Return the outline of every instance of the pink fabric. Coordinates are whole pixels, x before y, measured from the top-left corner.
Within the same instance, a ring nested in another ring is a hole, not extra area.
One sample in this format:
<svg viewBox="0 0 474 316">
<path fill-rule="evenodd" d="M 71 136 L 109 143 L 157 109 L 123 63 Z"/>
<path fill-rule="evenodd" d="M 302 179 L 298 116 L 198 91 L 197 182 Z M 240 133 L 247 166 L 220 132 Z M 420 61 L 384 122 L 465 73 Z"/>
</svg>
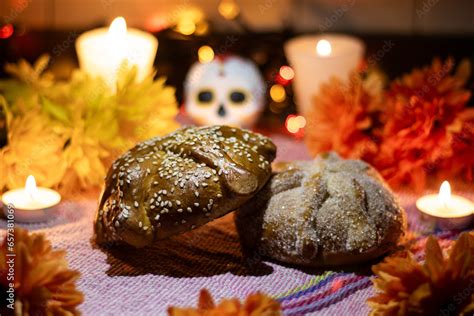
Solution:
<svg viewBox="0 0 474 316">
<path fill-rule="evenodd" d="M 138 251 L 127 247 L 119 249 L 102 250 L 93 247 L 91 240 L 93 233 L 93 218 L 97 205 L 96 199 L 84 199 L 77 201 L 66 201 L 60 204 L 56 218 L 47 223 L 28 225 L 18 225 L 33 231 L 43 233 L 49 238 L 55 247 L 66 249 L 70 267 L 80 271 L 82 275 L 78 282 L 78 287 L 85 295 L 85 301 L 79 308 L 86 315 L 166 315 L 167 306 L 195 306 L 200 289 L 207 288 L 217 300 L 227 297 L 237 297 L 242 299 L 252 292 L 261 291 L 281 299 L 285 314 L 290 315 L 313 314 L 332 315 L 354 314 L 361 315 L 369 313 L 365 300 L 373 294 L 369 276 L 358 276 L 350 272 L 337 272 L 326 280 L 304 290 L 306 284 L 327 271 L 311 271 L 282 265 L 272 262 L 264 262 L 256 270 L 248 271 L 240 253 L 239 244 L 231 214 L 192 232 L 173 238 L 150 249 Z M 414 206 L 416 195 L 408 190 L 399 192 L 399 196 L 409 215 L 410 228 L 421 233 L 432 233 L 434 226 L 421 219 Z M 305 147 L 301 142 L 280 136 L 273 138 L 279 147 L 278 160 L 304 159 L 309 157 Z M 457 193 L 474 199 L 472 184 L 454 185 Z M 0 227 L 5 228 L 5 221 L 1 220 Z"/>
</svg>

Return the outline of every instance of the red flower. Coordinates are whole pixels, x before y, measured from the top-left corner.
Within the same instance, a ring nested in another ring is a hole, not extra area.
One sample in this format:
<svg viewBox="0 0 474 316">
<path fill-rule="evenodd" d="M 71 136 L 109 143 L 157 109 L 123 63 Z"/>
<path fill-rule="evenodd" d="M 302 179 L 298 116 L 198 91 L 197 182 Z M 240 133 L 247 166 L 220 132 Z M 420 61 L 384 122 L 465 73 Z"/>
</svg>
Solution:
<svg viewBox="0 0 474 316">
<path fill-rule="evenodd" d="M 470 74 L 470 63 L 463 60 L 453 74 L 454 62 L 450 59 L 443 63 L 436 58 L 431 65 L 422 69 L 417 69 L 393 82 L 385 95 L 381 90 L 381 84 L 373 84 L 369 77 L 364 80 L 360 74 L 352 74 L 348 83 L 334 79 L 322 85 L 320 92 L 316 97 L 313 110 L 307 118 L 306 141 L 311 153 L 315 155 L 322 152 L 334 150 L 344 157 L 363 159 L 375 166 L 392 185 L 407 183 L 419 190 L 423 189 L 428 174 L 437 174 L 445 178 L 463 173 L 471 181 L 474 176 L 474 110 L 465 108 L 471 94 L 464 86 Z"/>
<path fill-rule="evenodd" d="M 454 154 L 454 136 L 452 132 L 454 124 L 458 125 L 457 130 L 462 131 L 464 127 L 459 127 L 459 118 L 464 115 L 466 105 L 471 93 L 463 88 L 469 75 L 469 64 L 465 62 L 461 63 L 454 75 L 450 74 L 454 63 L 449 59 L 443 64 L 436 58 L 431 66 L 420 70 L 415 69 L 412 73 L 394 82 L 387 94 L 387 107 L 381 119 L 384 124 L 382 131 L 382 139 L 379 153 L 373 163 L 391 184 L 411 183 L 419 190 L 423 188 L 427 174 L 437 172 L 442 161 L 450 161 Z M 462 158 L 464 163 L 470 157 L 466 156 Z M 453 169 L 448 174 L 452 174 L 457 171 Z M 444 167 L 449 167 L 445 162 Z"/>
</svg>

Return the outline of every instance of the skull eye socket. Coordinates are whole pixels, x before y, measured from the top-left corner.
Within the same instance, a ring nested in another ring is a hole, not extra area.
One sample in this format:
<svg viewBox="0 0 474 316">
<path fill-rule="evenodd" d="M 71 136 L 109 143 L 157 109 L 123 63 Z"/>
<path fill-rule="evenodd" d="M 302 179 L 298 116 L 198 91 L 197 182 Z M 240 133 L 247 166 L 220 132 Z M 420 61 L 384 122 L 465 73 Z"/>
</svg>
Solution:
<svg viewBox="0 0 474 316">
<path fill-rule="evenodd" d="M 232 91 L 229 96 L 230 101 L 234 104 L 239 105 L 243 104 L 247 99 L 246 93 L 242 91 Z"/>
<path fill-rule="evenodd" d="M 207 105 L 212 102 L 214 98 L 214 94 L 213 91 L 209 90 L 201 90 L 197 95 L 197 99 L 198 103 L 202 104 Z"/>
</svg>

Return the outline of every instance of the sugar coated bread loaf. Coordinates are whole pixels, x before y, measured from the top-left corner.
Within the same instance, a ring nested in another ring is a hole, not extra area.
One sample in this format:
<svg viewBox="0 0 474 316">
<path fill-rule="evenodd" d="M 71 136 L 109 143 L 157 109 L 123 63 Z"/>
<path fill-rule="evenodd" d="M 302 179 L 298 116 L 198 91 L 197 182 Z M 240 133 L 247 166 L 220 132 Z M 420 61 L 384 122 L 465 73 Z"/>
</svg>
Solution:
<svg viewBox="0 0 474 316">
<path fill-rule="evenodd" d="M 238 210 L 236 222 L 244 247 L 261 255 L 292 264 L 311 266 L 350 264 L 369 260 L 384 254 L 394 249 L 403 236 L 406 228 L 406 219 L 404 211 L 391 191 L 379 174 L 365 162 L 357 160 L 344 160 L 333 154 L 326 154 L 312 161 L 290 163 L 281 165 L 266 186 L 253 198 Z"/>
</svg>

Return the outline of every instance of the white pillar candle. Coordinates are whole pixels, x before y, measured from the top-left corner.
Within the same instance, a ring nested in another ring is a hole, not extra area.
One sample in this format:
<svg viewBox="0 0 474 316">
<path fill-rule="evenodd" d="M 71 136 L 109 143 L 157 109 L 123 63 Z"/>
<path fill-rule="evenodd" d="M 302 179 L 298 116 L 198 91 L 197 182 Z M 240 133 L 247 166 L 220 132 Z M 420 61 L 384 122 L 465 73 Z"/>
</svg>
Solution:
<svg viewBox="0 0 474 316">
<path fill-rule="evenodd" d="M 319 92 L 320 85 L 332 77 L 337 77 L 346 81 L 350 72 L 356 69 L 363 57 L 365 48 L 361 40 L 351 36 L 335 34 L 328 34 L 326 35 L 311 35 L 303 36 L 292 39 L 285 44 L 285 53 L 290 64 L 295 72 L 294 83 L 293 87 L 295 91 L 297 109 L 301 114 L 306 115 L 310 109 L 314 106 L 313 101 L 314 96 Z"/>
<path fill-rule="evenodd" d="M 111 24 L 109 28 L 99 28 L 86 32 L 79 36 L 76 42 L 76 49 L 81 70 L 95 77 L 102 77 L 110 88 L 115 91 L 116 84 L 118 75 L 125 64 L 127 69 L 133 66 L 137 67 L 137 81 L 141 81 L 153 71 L 153 65 L 158 45 L 157 39 L 151 34 L 137 29 L 127 28 L 125 19 L 122 17 L 117 17 Z"/>
<path fill-rule="evenodd" d="M 419 211 L 427 217 L 434 219 L 440 228 L 453 229 L 460 229 L 470 226 L 474 212 L 474 202 L 471 201 L 463 197 L 451 194 L 451 189 L 448 181 L 444 181 L 441 186 L 438 194 L 432 194 L 423 196 L 416 201 L 416 205 Z"/>
<path fill-rule="evenodd" d="M 51 189 L 36 186 L 36 182 L 34 177 L 30 175 L 26 180 L 25 187 L 8 191 L 3 194 L 2 198 L 2 202 L 4 206 L 4 212 L 7 218 L 14 212 L 14 219 L 19 222 L 34 222 L 45 221 L 51 218 L 51 212 L 56 205 L 61 201 L 61 195 L 57 192 Z M 11 206 L 14 209 L 10 209 Z"/>
</svg>

